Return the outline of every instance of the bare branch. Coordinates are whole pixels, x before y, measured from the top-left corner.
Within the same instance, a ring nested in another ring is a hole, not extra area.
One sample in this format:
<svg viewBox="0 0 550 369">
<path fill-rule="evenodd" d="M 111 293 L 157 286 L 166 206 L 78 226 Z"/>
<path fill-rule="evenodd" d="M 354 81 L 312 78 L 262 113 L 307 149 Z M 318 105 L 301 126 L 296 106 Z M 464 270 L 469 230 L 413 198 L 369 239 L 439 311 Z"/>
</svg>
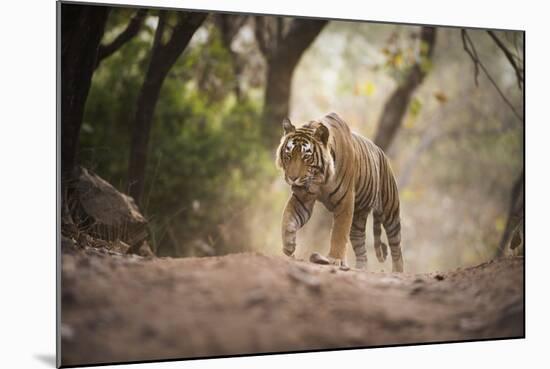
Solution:
<svg viewBox="0 0 550 369">
<path fill-rule="evenodd" d="M 461 35 L 463 43 L 464 50 L 466 51 L 472 60 L 474 64 L 475 71 L 474 72 L 475 82 L 476 86 L 478 86 L 479 66 L 480 62 L 477 53 L 473 44 L 472 41 L 467 34 L 465 29 L 461 29 Z"/>
<path fill-rule="evenodd" d="M 478 85 L 478 81 L 479 67 L 483 71 L 486 76 L 504 101 L 510 108 L 516 117 L 523 123 L 523 118 L 517 111 L 510 101 L 507 98 L 504 94 L 479 58 L 477 52 L 473 43 L 466 30 L 462 28 L 461 32 L 463 43 L 464 48 L 472 60 L 474 64 L 475 70 L 475 76 L 476 86 Z"/>
<path fill-rule="evenodd" d="M 523 77 L 522 69 L 516 62 L 515 57 L 502 42 L 494 33 L 494 32 L 489 30 L 487 32 L 502 51 L 512 66 L 516 74 L 517 81 L 518 85 L 518 88 L 522 89 L 522 85 L 524 80 Z"/>
</svg>

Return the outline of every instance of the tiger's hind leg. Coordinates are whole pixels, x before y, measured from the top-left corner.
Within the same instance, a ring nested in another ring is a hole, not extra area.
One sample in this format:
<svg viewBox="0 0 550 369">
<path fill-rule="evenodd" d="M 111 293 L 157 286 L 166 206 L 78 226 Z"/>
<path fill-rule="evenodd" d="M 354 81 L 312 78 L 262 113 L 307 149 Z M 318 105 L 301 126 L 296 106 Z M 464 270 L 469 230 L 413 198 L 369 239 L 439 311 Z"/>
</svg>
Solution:
<svg viewBox="0 0 550 369">
<path fill-rule="evenodd" d="M 374 243 L 374 247 L 378 261 L 382 263 L 386 260 L 388 252 L 386 244 L 381 241 L 382 227 L 381 228 L 383 214 L 375 210 L 373 213 L 373 229 Z"/>
<path fill-rule="evenodd" d="M 367 265 L 367 257 L 365 243 L 365 237 L 366 239 L 365 230 L 369 211 L 365 211 L 358 214 L 354 213 L 351 227 L 350 232 L 350 241 L 352 245 L 356 258 L 356 263 L 355 265 L 357 269 L 366 269 Z"/>
<path fill-rule="evenodd" d="M 399 212 L 397 209 L 397 213 L 391 214 L 385 217 L 384 223 L 384 227 L 388 241 L 391 255 L 392 259 L 392 272 L 403 272 L 403 261 L 401 247 L 400 243 L 401 241 L 401 226 L 400 221 Z"/>
</svg>

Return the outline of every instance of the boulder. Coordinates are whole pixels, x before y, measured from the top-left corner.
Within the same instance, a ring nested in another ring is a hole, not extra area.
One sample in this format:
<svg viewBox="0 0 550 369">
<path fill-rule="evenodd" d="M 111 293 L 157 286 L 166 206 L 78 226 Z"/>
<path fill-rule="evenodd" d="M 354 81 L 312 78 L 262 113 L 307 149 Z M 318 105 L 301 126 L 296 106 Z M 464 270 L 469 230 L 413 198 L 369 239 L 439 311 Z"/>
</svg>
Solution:
<svg viewBox="0 0 550 369">
<path fill-rule="evenodd" d="M 123 245 L 129 245 L 128 249 L 142 244 L 148 236 L 146 219 L 141 213 L 133 198 L 119 191 L 106 181 L 88 169 L 80 168 L 78 179 L 72 185 L 72 216 L 79 229 L 83 230 L 92 237 L 110 242 L 115 242 L 119 250 L 126 249 Z"/>
</svg>

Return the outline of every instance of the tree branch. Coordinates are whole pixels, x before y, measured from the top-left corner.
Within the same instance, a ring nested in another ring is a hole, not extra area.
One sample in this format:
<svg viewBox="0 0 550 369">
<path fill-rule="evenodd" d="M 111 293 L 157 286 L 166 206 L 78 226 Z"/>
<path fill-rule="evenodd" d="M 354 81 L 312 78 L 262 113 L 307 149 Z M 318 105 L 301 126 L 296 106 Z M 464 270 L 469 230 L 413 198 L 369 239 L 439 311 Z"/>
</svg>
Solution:
<svg viewBox="0 0 550 369">
<path fill-rule="evenodd" d="M 221 32 L 221 36 L 226 48 L 231 51 L 231 44 L 233 40 L 241 28 L 245 23 L 248 19 L 249 16 L 220 14 L 215 17 L 215 22 L 219 28 Z"/>
<path fill-rule="evenodd" d="M 421 56 L 420 61 L 414 64 L 410 69 L 405 78 L 404 82 L 397 86 L 384 105 L 383 111 L 378 123 L 374 143 L 387 152 L 402 122 L 411 98 L 415 90 L 422 82 L 425 77 L 427 72 L 422 63 L 428 61 L 430 62 L 432 57 L 436 39 L 436 28 L 424 26 L 421 30 L 420 40 L 421 44 L 427 45 L 427 49 L 423 51 L 421 46 Z"/>
<path fill-rule="evenodd" d="M 223 44 L 230 55 L 235 79 L 233 88 L 238 101 L 240 101 L 242 96 L 240 82 L 239 82 L 242 70 L 241 59 L 240 55 L 231 48 L 234 39 L 240 30 L 244 25 L 248 19 L 248 16 L 236 15 L 231 15 L 219 14 L 214 19 L 217 26 L 220 31 Z"/>
<path fill-rule="evenodd" d="M 464 50 L 468 53 L 474 64 L 475 70 L 475 76 L 476 86 L 478 85 L 478 81 L 479 67 L 483 71 L 486 76 L 504 101 L 510 108 L 516 117 L 523 123 L 523 119 L 512 104 L 507 98 L 497 84 L 484 65 L 481 61 L 478 55 L 474 45 L 466 30 L 462 28 L 461 32 L 463 43 Z"/>
<path fill-rule="evenodd" d="M 475 48 L 472 41 L 467 34 L 465 29 L 461 29 L 461 35 L 464 49 L 473 61 L 474 65 L 474 73 L 475 83 L 477 87 L 479 84 L 478 78 L 479 76 L 479 68 L 480 62 Z"/>
<path fill-rule="evenodd" d="M 284 60 L 288 63 L 296 64 L 299 60 L 302 54 L 322 30 L 329 21 L 323 20 L 301 19 L 294 19 L 290 25 L 287 33 L 283 37 L 280 44 L 277 45 L 277 58 L 280 60 Z"/>
<path fill-rule="evenodd" d="M 258 45 L 266 62 L 266 85 L 264 97 L 263 117 L 266 143 L 274 146 L 280 138 L 280 122 L 288 115 L 290 107 L 290 100 L 291 84 L 294 71 L 301 57 L 328 22 L 324 20 L 296 19 L 288 22 L 281 18 L 269 17 L 256 17 L 255 33 Z"/>
<path fill-rule="evenodd" d="M 515 57 L 502 42 L 494 33 L 494 32 L 489 30 L 487 32 L 502 51 L 515 71 L 518 85 L 518 88 L 522 89 L 522 86 L 524 81 L 522 68 L 516 63 Z"/>
<path fill-rule="evenodd" d="M 100 45 L 98 52 L 97 60 L 95 68 L 97 69 L 101 62 L 106 58 L 110 56 L 123 46 L 127 42 L 137 35 L 146 17 L 147 13 L 147 9 L 139 9 L 136 13 L 132 18 L 125 29 L 110 43 L 106 45 Z"/>
<path fill-rule="evenodd" d="M 158 22 L 153 42 L 152 50 L 151 54 L 154 55 L 155 53 L 155 49 L 160 48 L 163 46 L 162 41 L 163 36 L 165 27 L 167 22 L 166 21 L 166 16 L 167 16 L 164 12 L 160 12 L 158 19 Z"/>
<path fill-rule="evenodd" d="M 178 12 L 177 23 L 173 28 L 169 39 L 164 45 L 162 41 L 166 26 L 166 19 L 169 13 L 161 10 L 159 17 L 159 23 L 156 30 L 148 67 L 139 93 L 135 111 L 128 169 L 128 186 L 130 195 L 141 205 L 144 188 L 148 151 L 148 143 L 156 105 L 165 79 L 170 70 L 189 43 L 195 31 L 199 28 L 206 16 L 206 13 L 190 13 Z"/>
</svg>

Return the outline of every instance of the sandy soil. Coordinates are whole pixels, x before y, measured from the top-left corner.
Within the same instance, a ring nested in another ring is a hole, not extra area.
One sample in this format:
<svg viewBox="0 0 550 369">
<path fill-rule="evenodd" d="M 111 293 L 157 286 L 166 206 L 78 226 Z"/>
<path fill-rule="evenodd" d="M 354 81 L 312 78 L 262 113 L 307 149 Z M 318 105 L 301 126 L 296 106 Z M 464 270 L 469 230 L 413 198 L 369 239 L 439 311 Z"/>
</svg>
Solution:
<svg viewBox="0 0 550 369">
<path fill-rule="evenodd" d="M 244 354 L 373 346 L 410 343 L 524 336 L 523 303 L 523 257 L 511 257 L 452 272 L 413 275 L 339 270 L 333 267 L 250 253 L 220 257 L 176 259 L 168 258 L 145 259 L 137 256 L 125 256 L 90 249 L 80 252 L 64 253 L 62 261 L 62 365 Z"/>
</svg>

